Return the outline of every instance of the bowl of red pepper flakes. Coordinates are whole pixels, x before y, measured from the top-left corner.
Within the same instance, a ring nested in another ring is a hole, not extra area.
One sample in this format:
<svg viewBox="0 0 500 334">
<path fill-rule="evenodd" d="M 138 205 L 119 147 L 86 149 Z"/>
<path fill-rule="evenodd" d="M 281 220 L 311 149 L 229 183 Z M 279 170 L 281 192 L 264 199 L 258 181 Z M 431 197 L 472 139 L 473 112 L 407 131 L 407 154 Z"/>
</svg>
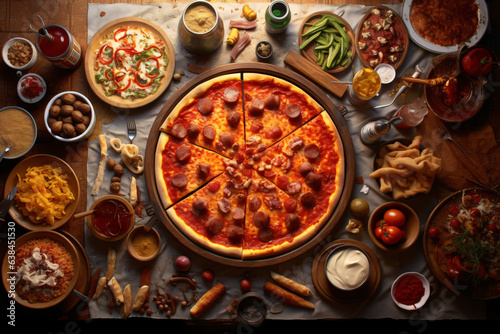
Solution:
<svg viewBox="0 0 500 334">
<path fill-rule="evenodd" d="M 430 295 L 430 285 L 425 276 L 417 272 L 409 272 L 402 274 L 393 282 L 391 290 L 391 295 L 394 302 L 397 306 L 405 310 L 416 310 L 425 305 Z"/>
<path fill-rule="evenodd" d="M 32 104 L 40 101 L 45 95 L 47 90 L 47 86 L 44 80 L 40 75 L 32 73 L 28 73 L 20 78 L 17 85 L 17 90 L 18 94 L 22 101 L 28 103 Z"/>
</svg>

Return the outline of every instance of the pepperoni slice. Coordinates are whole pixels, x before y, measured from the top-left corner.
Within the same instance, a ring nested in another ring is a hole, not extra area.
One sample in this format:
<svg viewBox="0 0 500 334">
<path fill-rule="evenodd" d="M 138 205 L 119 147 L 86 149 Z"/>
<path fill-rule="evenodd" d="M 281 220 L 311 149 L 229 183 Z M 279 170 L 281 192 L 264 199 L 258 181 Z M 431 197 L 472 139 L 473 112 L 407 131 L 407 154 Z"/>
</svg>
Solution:
<svg viewBox="0 0 500 334">
<path fill-rule="evenodd" d="M 294 151 L 298 151 L 302 149 L 303 148 L 305 143 L 303 138 L 299 136 L 298 136 L 291 139 L 289 145 L 291 150 L 292 149 Z"/>
<path fill-rule="evenodd" d="M 314 171 L 314 168 L 312 164 L 308 162 L 304 162 L 299 166 L 299 170 L 300 174 L 304 177 L 308 175 L 307 174 Z"/>
<path fill-rule="evenodd" d="M 271 210 L 280 210 L 282 209 L 283 205 L 281 201 L 278 196 L 274 195 L 267 195 L 265 196 L 264 196 L 263 200 L 267 207 Z"/>
<path fill-rule="evenodd" d="M 250 127 L 250 131 L 253 133 L 259 133 L 264 127 L 262 123 L 260 122 L 255 122 L 257 123 L 252 123 L 252 125 Z"/>
<path fill-rule="evenodd" d="M 248 206 L 250 211 L 257 212 L 261 206 L 262 204 L 262 202 L 260 198 L 255 196 L 253 196 L 249 199 Z"/>
<path fill-rule="evenodd" d="M 198 110 L 202 115 L 207 116 L 211 114 L 213 110 L 213 103 L 211 99 L 207 97 L 200 99 L 197 106 L 198 108 Z"/>
<path fill-rule="evenodd" d="M 211 167 L 209 164 L 201 163 L 198 166 L 197 170 L 198 172 L 198 176 L 202 179 L 203 179 L 207 178 L 210 172 Z"/>
<path fill-rule="evenodd" d="M 268 227 L 264 227 L 264 228 L 259 229 L 258 236 L 259 240 L 263 242 L 268 242 L 274 239 L 274 231 Z"/>
<path fill-rule="evenodd" d="M 213 141 L 215 138 L 216 134 L 216 130 L 210 125 L 208 125 L 203 128 L 203 135 L 205 139 L 205 140 L 209 141 Z"/>
<path fill-rule="evenodd" d="M 241 120 L 241 114 L 237 112 L 228 112 L 226 116 L 226 119 L 229 126 L 233 128 L 237 128 Z"/>
<path fill-rule="evenodd" d="M 218 233 L 222 230 L 223 226 L 223 222 L 220 218 L 216 216 L 212 216 L 206 221 L 205 226 L 208 232 L 214 235 Z"/>
<path fill-rule="evenodd" d="M 197 138 L 201 131 L 200 127 L 196 124 L 192 122 L 190 122 L 187 126 L 187 134 L 188 138 L 193 140 Z"/>
<path fill-rule="evenodd" d="M 286 192 L 291 195 L 294 195 L 300 192 L 302 188 L 301 182 L 299 181 L 293 181 L 288 184 L 286 188 Z"/>
<path fill-rule="evenodd" d="M 264 101 L 258 98 L 254 98 L 256 99 L 253 99 L 250 105 L 248 112 L 250 116 L 257 117 L 262 115 L 264 111 L 265 106 Z"/>
<path fill-rule="evenodd" d="M 310 209 L 315 207 L 317 203 L 316 198 L 313 193 L 309 192 L 306 192 L 308 193 L 304 193 L 301 197 L 300 200 L 303 206 Z"/>
<path fill-rule="evenodd" d="M 266 226 L 269 224 L 270 220 L 270 215 L 266 212 L 261 211 L 257 211 L 254 215 L 253 218 L 253 222 L 256 227 L 261 227 Z"/>
<path fill-rule="evenodd" d="M 182 173 L 177 173 L 179 174 L 175 174 L 172 178 L 172 185 L 177 188 L 182 188 L 186 186 L 188 182 L 188 179 L 186 175 Z"/>
<path fill-rule="evenodd" d="M 233 225 L 228 226 L 226 230 L 226 234 L 229 240 L 234 243 L 237 243 L 241 241 L 243 237 L 244 233 L 244 229 L 241 227 L 233 224 Z"/>
<path fill-rule="evenodd" d="M 235 208 L 231 210 L 231 215 L 234 220 L 239 221 L 243 220 L 245 216 L 245 214 L 244 210 L 240 207 L 235 207 Z"/>
<path fill-rule="evenodd" d="M 282 135 L 283 133 L 281 128 L 277 125 L 270 130 L 268 134 L 271 139 L 279 139 Z"/>
<path fill-rule="evenodd" d="M 234 142 L 234 136 L 232 133 L 228 132 L 221 132 L 219 136 L 219 140 L 223 147 L 228 148 L 232 147 L 232 146 Z"/>
<path fill-rule="evenodd" d="M 283 175 L 279 175 L 276 180 L 276 184 L 279 188 L 284 189 L 286 189 L 289 183 L 289 178 Z"/>
<path fill-rule="evenodd" d="M 293 213 L 288 213 L 285 219 L 285 223 L 288 230 L 289 231 L 293 231 L 297 230 L 300 226 L 300 218 L 297 214 Z"/>
<path fill-rule="evenodd" d="M 208 189 L 213 193 L 217 192 L 220 189 L 221 185 L 219 181 L 216 181 L 212 182 L 207 185 L 207 189 Z"/>
<path fill-rule="evenodd" d="M 312 143 L 314 144 L 309 144 L 304 147 L 304 153 L 307 158 L 311 160 L 317 159 L 318 158 L 320 154 L 320 150 L 317 144 Z"/>
<path fill-rule="evenodd" d="M 322 175 L 314 172 L 311 172 L 307 174 L 305 178 L 305 183 L 310 187 L 315 190 L 319 190 L 321 188 L 322 184 Z"/>
<path fill-rule="evenodd" d="M 201 197 L 198 197 L 193 201 L 192 206 L 193 211 L 195 214 L 202 215 L 207 212 L 209 207 L 209 203 L 207 199 L 205 197 L 199 196 Z"/>
<path fill-rule="evenodd" d="M 286 114 L 290 120 L 295 121 L 301 118 L 302 112 L 301 114 L 301 109 L 299 105 L 294 103 L 290 103 L 286 106 L 285 110 Z"/>
<path fill-rule="evenodd" d="M 296 200 L 293 198 L 287 198 L 284 202 L 284 207 L 287 212 L 291 212 L 290 213 L 295 211 L 297 207 L 297 200 Z"/>
<path fill-rule="evenodd" d="M 234 103 L 238 101 L 240 95 L 240 91 L 233 87 L 229 87 L 225 89 L 223 95 L 223 100 L 229 103 Z"/>
<path fill-rule="evenodd" d="M 264 100 L 265 107 L 268 109 L 275 110 L 273 109 L 278 109 L 280 104 L 280 97 L 278 94 L 274 93 L 270 93 Z"/>
<path fill-rule="evenodd" d="M 230 201 L 225 197 L 222 198 L 217 202 L 218 208 L 221 212 L 225 214 L 229 213 L 231 208 L 230 203 Z"/>
<path fill-rule="evenodd" d="M 188 162 L 191 156 L 191 151 L 188 146 L 182 145 L 177 149 L 175 154 L 176 156 L 177 161 L 181 162 L 179 163 L 184 163 Z"/>
<path fill-rule="evenodd" d="M 171 134 L 178 138 L 183 139 L 185 138 L 187 134 L 187 130 L 185 126 L 180 123 L 177 123 L 172 127 Z"/>
</svg>

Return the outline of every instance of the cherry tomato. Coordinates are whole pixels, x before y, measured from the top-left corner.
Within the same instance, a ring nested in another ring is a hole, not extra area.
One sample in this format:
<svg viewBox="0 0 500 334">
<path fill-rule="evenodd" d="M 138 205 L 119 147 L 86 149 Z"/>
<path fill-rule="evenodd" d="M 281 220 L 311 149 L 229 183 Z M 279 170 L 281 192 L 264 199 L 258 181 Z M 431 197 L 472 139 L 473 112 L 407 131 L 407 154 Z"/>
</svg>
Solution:
<svg viewBox="0 0 500 334">
<path fill-rule="evenodd" d="M 450 226 L 454 229 L 458 229 L 461 225 L 461 224 L 460 220 L 454 217 L 452 217 L 450 221 Z"/>
<path fill-rule="evenodd" d="M 381 238 L 383 234 L 383 228 L 379 226 L 380 227 L 376 227 L 374 231 L 375 236 L 379 239 L 381 239 Z"/>
<path fill-rule="evenodd" d="M 182 272 L 188 271 L 190 267 L 190 261 L 188 257 L 181 255 L 176 258 L 174 262 L 175 269 Z"/>
<path fill-rule="evenodd" d="M 491 54 L 488 50 L 484 48 L 479 47 L 471 50 L 462 58 L 461 63 L 464 70 L 467 74 L 474 77 L 483 76 L 487 75 L 492 69 L 493 65 L 492 63 L 493 59 Z"/>
<path fill-rule="evenodd" d="M 397 209 L 388 209 L 384 214 L 384 218 L 383 218 L 386 223 L 391 226 L 402 227 L 405 223 L 406 218 L 405 217 L 404 213 Z"/>
<path fill-rule="evenodd" d="M 437 238 L 436 239 L 440 237 L 440 232 L 439 228 L 435 227 L 431 227 L 430 229 L 429 227 L 428 233 L 429 237 L 433 238 Z"/>
<path fill-rule="evenodd" d="M 251 290 L 251 283 L 246 279 L 242 279 L 240 282 L 240 287 L 242 291 L 247 292 Z"/>
<path fill-rule="evenodd" d="M 472 217 L 476 217 L 480 216 L 481 213 L 479 209 L 475 208 L 471 208 L 469 211 Z"/>
<path fill-rule="evenodd" d="M 381 240 L 386 244 L 392 245 L 400 241 L 402 236 L 401 230 L 398 227 L 394 226 L 386 226 L 382 235 Z"/>
<path fill-rule="evenodd" d="M 457 214 L 460 212 L 457 206 L 455 205 L 450 205 L 448 208 L 448 212 L 453 216 L 459 215 Z"/>
<path fill-rule="evenodd" d="M 201 274 L 202 278 L 206 281 L 208 282 L 212 282 L 214 279 L 213 273 L 209 270 L 204 270 Z"/>
<path fill-rule="evenodd" d="M 489 224 L 488 226 L 488 230 L 493 232 L 497 230 L 497 226 L 494 224 Z"/>
</svg>

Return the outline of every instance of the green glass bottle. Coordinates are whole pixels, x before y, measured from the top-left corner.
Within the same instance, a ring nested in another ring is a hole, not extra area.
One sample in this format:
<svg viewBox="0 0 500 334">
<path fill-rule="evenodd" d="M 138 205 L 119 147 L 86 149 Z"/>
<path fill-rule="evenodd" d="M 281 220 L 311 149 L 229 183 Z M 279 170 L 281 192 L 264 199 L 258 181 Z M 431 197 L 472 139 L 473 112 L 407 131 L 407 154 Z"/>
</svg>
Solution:
<svg viewBox="0 0 500 334">
<path fill-rule="evenodd" d="M 287 27 L 290 22 L 291 18 L 291 14 L 290 9 L 288 3 L 282 0 L 275 0 L 267 8 L 265 17 L 266 19 L 266 31 L 270 34 L 275 34 L 283 32 Z"/>
</svg>

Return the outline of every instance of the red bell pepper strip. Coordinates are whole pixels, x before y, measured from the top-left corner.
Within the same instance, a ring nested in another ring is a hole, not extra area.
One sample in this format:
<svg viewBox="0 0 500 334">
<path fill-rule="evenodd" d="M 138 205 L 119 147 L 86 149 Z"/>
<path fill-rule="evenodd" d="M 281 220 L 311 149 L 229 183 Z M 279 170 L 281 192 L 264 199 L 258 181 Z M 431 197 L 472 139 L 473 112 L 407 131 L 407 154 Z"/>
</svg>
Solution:
<svg viewBox="0 0 500 334">
<path fill-rule="evenodd" d="M 106 47 L 111 48 L 112 51 L 113 49 L 113 48 L 107 44 L 103 44 L 100 48 L 98 53 L 98 57 L 100 62 L 102 65 L 106 65 L 110 64 L 113 60 L 113 57 L 111 57 L 108 59 L 104 59 L 102 55 L 103 52 Z"/>
<path fill-rule="evenodd" d="M 117 88 L 114 90 L 118 92 L 123 91 L 129 88 L 131 84 L 132 80 L 131 81 L 130 77 L 126 85 L 120 87 L 118 84 L 118 83 L 115 79 L 115 83 L 117 87 Z"/>
<path fill-rule="evenodd" d="M 116 30 L 113 37 L 116 42 L 117 42 L 125 37 L 126 37 L 127 34 L 126 33 L 127 29 L 123 28 Z M 117 35 L 121 33 L 124 32 L 123 36 L 121 36 L 121 37 L 117 39 Z"/>
<path fill-rule="evenodd" d="M 144 84 L 140 83 L 139 78 L 138 80 L 138 75 L 137 72 L 134 78 L 135 78 L 135 83 L 139 86 L 144 88 L 150 86 L 152 84 L 153 80 L 153 79 L 148 80 L 146 84 Z"/>
<path fill-rule="evenodd" d="M 147 62 L 149 60 L 155 60 L 156 64 L 156 68 L 160 69 L 158 68 L 160 67 L 158 58 L 151 56 L 152 57 L 148 57 L 145 61 Z M 154 75 L 150 75 L 146 70 L 145 75 L 148 77 L 153 79 L 158 76 L 158 72 Z M 141 59 L 137 62 L 136 67 L 138 71 L 141 63 L 142 63 L 142 59 Z"/>
<path fill-rule="evenodd" d="M 112 79 L 113 81 L 113 75 L 112 70 L 108 68 L 109 69 L 106 69 L 104 73 L 106 78 L 107 79 L 111 81 Z M 107 72 L 110 72 L 111 70 L 111 76 L 108 76 L 109 73 Z"/>
</svg>

